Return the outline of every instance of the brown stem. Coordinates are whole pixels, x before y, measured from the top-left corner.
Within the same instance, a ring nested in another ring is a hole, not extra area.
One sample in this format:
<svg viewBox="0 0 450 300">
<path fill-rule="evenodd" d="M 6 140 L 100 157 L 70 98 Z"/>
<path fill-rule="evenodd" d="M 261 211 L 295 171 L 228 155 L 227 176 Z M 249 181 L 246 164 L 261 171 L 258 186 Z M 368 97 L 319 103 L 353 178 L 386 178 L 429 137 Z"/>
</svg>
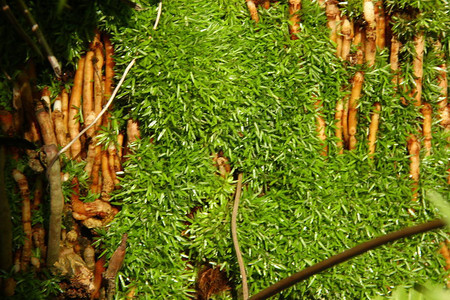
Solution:
<svg viewBox="0 0 450 300">
<path fill-rule="evenodd" d="M 373 159 L 373 155 L 375 152 L 375 145 L 377 137 L 378 127 L 379 129 L 379 123 L 381 108 L 381 103 L 377 102 L 373 104 L 374 108 L 371 118 L 371 123 L 370 123 L 368 140 L 369 146 L 369 157 Z"/>
<path fill-rule="evenodd" d="M 413 62 L 413 68 L 415 80 L 415 86 L 411 92 L 411 97 L 414 97 L 415 101 L 414 106 L 421 106 L 422 85 L 423 71 L 423 59 L 425 43 L 424 33 L 419 33 L 421 34 L 416 35 L 414 39 L 415 49 L 416 54 L 415 54 Z"/>
<path fill-rule="evenodd" d="M 249 296 L 247 280 L 244 261 L 241 253 L 237 235 L 237 216 L 239 204 L 242 188 L 242 183 L 243 175 L 241 172 L 238 176 L 238 180 L 236 190 L 235 199 L 233 207 L 231 222 L 231 231 L 233 243 L 237 258 L 242 279 L 243 297 L 244 300 L 247 300 Z"/>
<path fill-rule="evenodd" d="M 255 2 L 252 0 L 246 0 L 246 3 L 250 13 L 251 19 L 257 23 L 259 22 L 259 18 Z"/>
<path fill-rule="evenodd" d="M 438 219 L 429 222 L 414 226 L 405 228 L 395 232 L 384 235 L 358 245 L 354 247 L 305 269 L 280 281 L 249 298 L 251 300 L 255 300 L 266 299 L 292 286 L 297 283 L 306 279 L 325 270 L 335 266 L 363 253 L 367 252 L 380 246 L 391 242 L 417 234 L 444 227 L 447 224 L 442 220 Z"/>
<path fill-rule="evenodd" d="M 51 166 L 47 173 L 50 186 L 50 211 L 49 230 L 48 239 L 47 262 L 47 266 L 52 267 L 54 263 L 58 261 L 59 257 L 59 253 L 61 236 L 61 225 L 64 201 L 62 190 L 59 159 L 57 159 L 57 150 L 56 145 L 52 144 L 53 145 L 44 146 L 44 150 L 47 156 L 47 163 Z"/>
<path fill-rule="evenodd" d="M 352 150 L 356 148 L 356 142 L 357 120 L 357 111 L 358 101 L 360 97 L 364 76 L 361 72 L 357 72 L 353 79 L 353 85 L 351 94 L 349 102 L 348 123 L 349 145 L 349 150 Z"/>
<path fill-rule="evenodd" d="M 375 11 L 373 2 L 370 0 L 364 0 L 364 18 L 366 22 L 365 33 L 365 59 L 369 67 L 375 65 L 376 47 L 376 39 L 377 35 L 376 28 Z"/>
<path fill-rule="evenodd" d="M 407 146 L 410 157 L 410 177 L 413 181 L 412 186 L 413 196 L 412 201 L 416 201 L 418 197 L 418 186 L 420 175 L 420 145 L 415 135 L 411 134 L 410 134 L 407 140 Z"/>
<path fill-rule="evenodd" d="M 430 104 L 426 102 L 424 102 L 421 110 L 423 117 L 423 128 L 422 132 L 424 139 L 425 156 L 427 156 L 431 155 L 432 139 L 431 127 L 432 125 L 432 108 Z"/>
<path fill-rule="evenodd" d="M 289 17 L 290 15 L 289 21 L 290 25 L 289 26 L 289 31 L 291 35 L 291 39 L 294 40 L 298 39 L 297 35 L 300 31 L 300 17 L 299 12 L 301 8 L 301 0 L 289 0 Z"/>
<path fill-rule="evenodd" d="M 22 223 L 25 236 L 22 251 L 21 265 L 20 269 L 23 271 L 26 271 L 30 263 L 32 251 L 32 239 L 31 216 L 31 207 L 30 194 L 28 182 L 25 176 L 21 172 L 16 169 L 13 169 L 12 174 L 14 179 L 18 185 L 22 199 Z"/>
<path fill-rule="evenodd" d="M 333 42 L 337 43 L 338 39 L 338 36 L 337 27 L 340 20 L 340 11 L 337 5 L 338 1 L 334 0 L 330 0 L 326 2 L 326 15 L 328 20 L 327 25 L 331 30 L 330 34 L 330 38 Z"/>
</svg>

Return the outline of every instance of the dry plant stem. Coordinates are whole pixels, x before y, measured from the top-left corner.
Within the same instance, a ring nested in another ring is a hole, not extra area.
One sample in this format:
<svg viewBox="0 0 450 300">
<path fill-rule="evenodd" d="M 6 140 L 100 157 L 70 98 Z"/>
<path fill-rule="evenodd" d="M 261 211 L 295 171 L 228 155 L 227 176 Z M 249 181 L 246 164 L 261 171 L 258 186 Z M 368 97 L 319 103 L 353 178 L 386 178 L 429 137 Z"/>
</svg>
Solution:
<svg viewBox="0 0 450 300">
<path fill-rule="evenodd" d="M 12 233 L 11 212 L 6 189 L 5 178 L 6 151 L 4 146 L 0 144 L 0 220 L 2 220 L 0 223 L 0 270 L 9 271 L 12 265 L 12 257 L 13 253 L 12 244 Z"/>
<path fill-rule="evenodd" d="M 97 260 L 95 264 L 94 274 L 93 287 L 93 292 L 91 296 L 91 299 L 98 299 L 100 296 L 100 291 L 102 280 L 102 274 L 105 270 L 104 266 L 106 261 L 105 260 L 105 256 L 103 256 Z"/>
<path fill-rule="evenodd" d="M 400 42 L 395 35 L 393 35 L 391 41 L 390 61 L 391 69 L 394 75 L 393 80 L 393 82 L 396 89 L 399 84 L 400 84 L 399 79 L 399 55 L 401 44 Z"/>
<path fill-rule="evenodd" d="M 297 35 L 300 31 L 300 17 L 299 12 L 301 8 L 301 0 L 289 0 L 289 17 L 290 15 L 289 21 L 290 25 L 289 26 L 289 30 L 291 35 L 291 39 L 294 40 L 298 39 Z"/>
<path fill-rule="evenodd" d="M 32 239 L 31 216 L 31 209 L 30 192 L 27 180 L 25 176 L 21 172 L 16 169 L 12 170 L 12 176 L 18 185 L 22 199 L 22 223 L 25 236 L 24 242 L 22 250 L 21 267 L 21 271 L 26 271 L 30 263 L 32 251 Z"/>
<path fill-rule="evenodd" d="M 80 57 L 78 64 L 78 68 L 75 74 L 74 83 L 71 94 L 70 99 L 69 111 L 68 124 L 68 129 L 70 137 L 73 140 L 65 147 L 63 149 L 70 147 L 71 149 L 71 156 L 79 161 L 80 159 L 81 145 L 80 141 L 76 138 L 79 134 L 80 124 L 78 120 L 78 114 L 81 107 L 81 99 L 83 87 L 83 78 L 85 62 L 85 57 Z"/>
<path fill-rule="evenodd" d="M 431 127 L 432 125 L 432 108 L 430 104 L 425 102 L 424 102 L 421 110 L 423 117 L 423 122 L 422 133 L 424 138 L 425 156 L 427 156 L 431 155 L 432 139 Z"/>
<path fill-rule="evenodd" d="M 445 260 L 445 264 L 446 262 L 444 269 L 446 270 L 450 270 L 450 252 L 447 246 L 448 243 L 449 245 L 449 241 L 445 241 L 447 242 L 440 242 L 441 248 L 439 252 L 441 254 L 442 254 Z M 450 288 L 450 279 L 447 279 L 447 288 Z"/>
<path fill-rule="evenodd" d="M 57 145 L 57 141 L 56 136 L 54 130 L 53 122 L 47 108 L 45 108 L 42 101 L 38 101 L 36 105 L 36 116 L 41 130 L 42 138 L 44 142 L 45 145 L 53 145 L 51 144 Z"/>
<path fill-rule="evenodd" d="M 74 137 L 73 138 L 71 133 L 72 142 L 71 140 L 68 144 L 68 145 L 60 150 L 55 158 L 55 160 L 70 147 L 75 143 L 76 143 L 81 136 L 91 127 L 98 121 L 107 110 L 111 104 L 115 97 L 118 91 L 126 77 L 131 68 L 134 64 L 136 60 L 137 59 L 133 59 L 129 64 L 125 70 L 118 84 L 110 98 L 103 108 L 99 115 L 97 115 L 93 123 L 86 127 Z M 51 167 L 52 163 L 48 165 Z M 75 156 L 74 153 L 73 156 Z M 78 69 L 77 72 L 78 74 Z"/>
<path fill-rule="evenodd" d="M 91 191 L 95 193 L 100 193 L 101 186 L 100 179 L 100 174 L 99 174 L 101 166 L 101 146 L 97 145 L 95 148 L 95 157 L 92 169 L 91 176 L 92 183 L 91 186 Z"/>
<path fill-rule="evenodd" d="M 115 279 L 123 263 L 124 258 L 126 253 L 126 243 L 128 236 L 127 234 L 123 234 L 120 246 L 115 250 L 109 262 L 109 265 L 107 269 L 104 273 L 104 278 L 108 281 L 107 292 L 107 299 L 112 299 L 115 293 Z"/>
<path fill-rule="evenodd" d="M 132 143 L 141 138 L 139 127 L 139 123 L 137 121 L 130 119 L 129 119 L 127 123 L 127 142 L 128 146 L 131 142 Z"/>
<path fill-rule="evenodd" d="M 322 148 L 321 155 L 323 156 L 327 156 L 328 148 L 326 144 L 326 132 L 325 134 L 326 125 L 325 121 L 322 115 L 323 106 L 321 100 L 317 100 L 314 104 L 316 112 L 316 129 L 318 136 L 319 140 L 321 140 L 323 149 Z"/>
<path fill-rule="evenodd" d="M 376 44 L 377 48 L 382 49 L 384 48 L 386 44 L 385 39 L 386 41 L 386 18 L 384 9 L 383 5 L 383 1 L 378 1 L 375 3 L 376 21 Z"/>
<path fill-rule="evenodd" d="M 438 103 L 438 113 L 441 126 L 447 128 L 450 124 L 450 108 L 448 105 L 448 87 L 447 70 L 447 66 L 444 61 L 443 63 L 439 65 L 439 74 L 437 79 L 441 94 L 440 95 Z M 440 42 L 436 42 L 436 47 L 435 47 L 437 51 L 441 51 L 442 46 Z M 437 57 L 444 60 L 443 54 Z"/>
<path fill-rule="evenodd" d="M 343 154 L 343 129 L 342 131 L 343 126 L 342 122 L 343 118 L 343 111 L 344 107 L 342 98 L 337 101 L 336 107 L 335 118 L 335 124 L 336 128 L 335 135 L 337 139 L 336 145 L 340 154 Z"/>
<path fill-rule="evenodd" d="M 38 24 L 37 24 L 24 1 L 25 0 L 17 0 L 28 22 L 31 27 L 31 30 L 35 33 L 38 40 L 41 45 L 46 53 L 49 62 L 53 69 L 55 74 L 58 78 L 61 77 L 61 68 L 58 62 L 46 40 Z"/>
<path fill-rule="evenodd" d="M 108 150 L 107 148 L 108 154 L 108 162 L 112 179 L 114 183 L 114 185 L 117 185 L 121 182 L 117 179 L 116 172 L 120 171 L 120 166 L 118 169 L 116 165 L 117 155 L 117 151 L 115 146 L 114 143 L 111 142 L 108 146 Z"/>
<path fill-rule="evenodd" d="M 97 115 L 101 112 L 103 104 L 104 91 L 104 87 L 102 85 L 102 71 L 104 60 L 103 55 L 102 46 L 100 43 L 95 50 L 95 56 L 94 56 L 96 63 L 92 66 L 94 66 L 94 107 L 95 115 Z M 98 123 L 95 127 L 98 129 L 100 127 Z"/>
<path fill-rule="evenodd" d="M 330 0 L 326 2 L 326 15 L 328 20 L 327 25 L 331 30 L 330 34 L 330 38 L 333 42 L 337 43 L 338 39 L 338 36 L 337 27 L 340 20 L 340 11 L 337 5 L 338 1 L 334 0 Z"/>
<path fill-rule="evenodd" d="M 364 0 L 364 18 L 366 22 L 365 35 L 366 35 L 365 44 L 365 59 L 368 65 L 372 67 L 375 63 L 376 49 L 376 39 L 377 35 L 376 28 L 375 11 L 373 2 L 370 0 Z"/>
<path fill-rule="evenodd" d="M 369 157 L 373 159 L 373 155 L 375 152 L 375 145 L 377 137 L 378 127 L 379 129 L 379 123 L 381 108 L 381 103 L 377 102 L 373 105 L 374 109 L 371 116 L 371 123 L 370 123 L 368 140 L 369 148 Z"/>
<path fill-rule="evenodd" d="M 414 57 L 413 64 L 413 68 L 415 80 L 415 88 L 412 90 L 411 95 L 415 99 L 414 106 L 421 106 L 422 85 L 423 71 L 423 59 L 425 43 L 424 33 L 420 33 L 415 36 L 414 40 L 415 50 L 416 53 Z"/>
<path fill-rule="evenodd" d="M 353 79 L 353 85 L 348 107 L 348 123 L 349 145 L 349 150 L 352 150 L 356 148 L 356 138 L 357 116 L 357 111 L 358 101 L 360 97 L 362 86 L 363 80 L 364 78 L 362 72 L 357 72 Z"/>
<path fill-rule="evenodd" d="M 112 93 L 112 86 L 114 75 L 114 66 L 115 64 L 113 58 L 114 53 L 114 49 L 108 36 L 104 36 L 105 58 L 105 88 L 104 93 L 106 98 L 110 97 Z"/>
<path fill-rule="evenodd" d="M 9 6 L 5 0 L 1 1 L 3 11 L 8 20 L 14 28 L 16 31 L 22 38 L 33 50 L 40 58 L 44 58 L 44 57 L 41 51 L 37 45 L 30 37 L 21 26 L 20 24 L 12 12 Z"/>
<path fill-rule="evenodd" d="M 55 262 L 58 261 L 61 236 L 61 223 L 64 203 L 62 191 L 60 170 L 60 166 L 58 158 L 56 145 L 52 145 L 44 146 L 44 150 L 47 156 L 48 166 L 51 166 L 47 172 L 50 186 L 50 215 L 48 239 L 47 262 L 47 266 L 52 267 Z"/>
<path fill-rule="evenodd" d="M 255 1 L 251 0 L 246 0 L 246 3 L 250 13 L 251 19 L 257 23 L 259 22 L 259 18 L 256 6 Z"/>
<path fill-rule="evenodd" d="M 242 279 L 243 297 L 244 300 L 248 299 L 249 295 L 248 289 L 247 278 L 245 268 L 245 266 L 240 249 L 237 234 L 237 216 L 242 187 L 243 174 L 241 172 L 238 176 L 235 198 L 233 208 L 231 222 L 231 231 L 233 243 L 237 258 Z"/>
<path fill-rule="evenodd" d="M 101 166 L 103 183 L 102 184 L 102 191 L 101 196 L 102 200 L 107 201 L 110 199 L 110 194 L 114 189 L 114 181 L 111 174 L 109 164 L 108 154 L 107 151 L 102 151 L 101 158 Z"/>
<path fill-rule="evenodd" d="M 153 27 L 153 30 L 156 30 L 158 26 L 162 12 L 162 2 L 163 1 L 159 2 L 158 9 L 157 17 L 155 21 L 155 23 Z"/>
<path fill-rule="evenodd" d="M 89 143 L 86 160 L 86 164 L 85 169 L 86 174 L 90 177 L 92 173 L 93 167 L 95 162 L 96 154 L 96 147 L 97 149 L 96 143 L 95 141 L 91 141 L 91 143 Z"/>
<path fill-rule="evenodd" d="M 85 62 L 83 78 L 83 97 L 82 106 L 83 118 L 87 126 L 87 117 L 90 112 L 94 111 L 94 101 L 93 97 L 94 85 L 94 51 L 88 51 L 86 54 L 86 58 Z"/>
<path fill-rule="evenodd" d="M 388 243 L 417 234 L 423 233 L 428 231 L 441 228 L 447 224 L 442 220 L 438 219 L 429 222 L 414 226 L 405 228 L 373 239 L 358 245 L 352 248 L 331 257 L 303 270 L 277 282 L 273 285 L 259 292 L 250 298 L 250 300 L 255 300 L 266 299 L 312 276 L 346 261 L 354 257 Z"/>
<path fill-rule="evenodd" d="M 349 96 L 345 96 L 343 100 L 342 122 L 342 130 L 343 136 L 344 146 L 348 147 L 349 141 L 348 123 Z"/>
<path fill-rule="evenodd" d="M 351 43 L 352 39 L 352 35 L 351 31 L 352 31 L 351 25 L 348 19 L 346 17 L 343 22 L 341 27 L 342 41 L 342 46 L 340 54 L 340 57 L 345 60 L 348 60 L 348 57 L 350 53 Z"/>
<path fill-rule="evenodd" d="M 62 147 L 65 147 L 67 144 L 67 133 L 66 128 L 64 125 L 64 119 L 63 114 L 61 110 L 61 100 L 57 98 L 54 103 L 54 110 L 52 115 L 53 119 L 55 133 L 58 144 Z"/>
<path fill-rule="evenodd" d="M 68 129 L 69 111 L 69 95 L 65 89 L 62 89 L 60 96 L 61 98 L 61 109 L 63 116 L 63 124 L 66 132 L 68 133 Z"/>
<path fill-rule="evenodd" d="M 410 157 L 410 177 L 413 181 L 412 186 L 413 196 L 412 201 L 416 201 L 418 197 L 418 186 L 420 175 L 420 145 L 415 135 L 411 134 L 410 134 L 407 140 L 407 146 Z"/>
</svg>

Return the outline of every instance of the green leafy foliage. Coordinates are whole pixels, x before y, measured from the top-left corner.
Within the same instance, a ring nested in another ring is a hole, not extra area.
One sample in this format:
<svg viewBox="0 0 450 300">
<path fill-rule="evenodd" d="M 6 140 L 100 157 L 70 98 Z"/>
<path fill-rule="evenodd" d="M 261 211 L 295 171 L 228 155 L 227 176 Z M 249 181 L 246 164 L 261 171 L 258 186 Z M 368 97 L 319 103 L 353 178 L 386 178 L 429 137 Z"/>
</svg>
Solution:
<svg viewBox="0 0 450 300">
<path fill-rule="evenodd" d="M 247 267 L 251 294 L 299 270 L 369 239 L 432 218 L 435 214 L 424 198 L 412 203 L 406 138 L 408 133 L 418 131 L 420 113 L 414 106 L 403 106 L 392 84 L 387 52 L 379 52 L 375 68 L 365 71 L 364 91 L 359 105 L 358 144 L 356 151 L 337 156 L 334 137 L 334 112 L 336 101 L 346 94 L 354 73 L 334 56 L 335 47 L 329 42 L 325 13 L 313 2 L 302 1 L 302 30 L 297 41 L 289 41 L 286 2 L 273 3 L 268 11 L 260 9 L 261 21 L 257 26 L 250 21 L 244 1 L 218 2 L 197 0 L 164 2 L 162 18 L 157 31 L 152 29 L 156 14 L 156 5 L 131 17 L 132 23 L 126 28 L 112 27 L 106 17 L 104 28 L 111 31 L 117 49 L 117 65 L 122 68 L 135 56 L 139 60 L 120 96 L 122 103 L 139 122 L 145 138 L 138 144 L 126 167 L 121 190 L 113 199 L 122 205 L 122 210 L 101 241 L 112 250 L 123 232 L 129 232 L 129 251 L 119 283 L 123 291 L 135 285 L 139 295 L 187 297 L 193 286 L 196 266 L 206 262 L 224 268 L 239 290 L 240 277 L 232 247 L 229 227 L 232 191 L 231 177 L 223 181 L 214 174 L 210 154 L 222 150 L 235 169 L 244 172 L 245 184 L 238 220 L 238 233 Z M 392 287 L 402 284 L 410 285 L 430 279 L 437 282 L 443 278 L 441 261 L 436 250 L 442 233 L 429 233 L 381 248 L 314 277 L 284 292 L 282 297 L 341 298 L 369 298 L 375 295 L 387 295 Z M 445 192 L 445 156 L 443 135 L 437 132 L 432 156 L 426 159 L 422 168 L 422 186 L 433 186 Z M 379 100 L 383 108 L 375 160 L 367 159 L 366 139 L 372 104 Z M 321 146 L 315 132 L 315 111 L 313 93 L 323 101 L 330 153 L 327 159 L 320 156 Z M 429 53 L 426 68 L 428 84 L 423 96 L 434 104 L 438 100 L 432 71 L 438 63 Z M 186 214 L 195 206 L 202 206 L 186 224 Z M 149 144 L 149 138 L 154 138 L 154 145 Z"/>
</svg>

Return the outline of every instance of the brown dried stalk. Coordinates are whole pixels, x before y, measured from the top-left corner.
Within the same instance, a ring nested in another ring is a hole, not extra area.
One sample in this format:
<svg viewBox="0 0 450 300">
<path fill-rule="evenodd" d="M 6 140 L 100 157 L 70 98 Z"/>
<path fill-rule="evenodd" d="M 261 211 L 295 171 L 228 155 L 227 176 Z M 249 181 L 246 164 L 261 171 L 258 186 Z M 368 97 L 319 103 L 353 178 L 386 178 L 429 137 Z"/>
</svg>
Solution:
<svg viewBox="0 0 450 300">
<path fill-rule="evenodd" d="M 365 59 L 369 67 L 375 65 L 376 47 L 376 39 L 377 35 L 376 28 L 375 11 L 373 2 L 370 0 L 364 0 L 364 18 L 366 22 L 365 33 Z"/>
<path fill-rule="evenodd" d="M 318 99 L 319 100 L 315 101 L 314 105 L 316 112 L 316 131 L 318 135 L 319 140 L 323 141 L 322 142 L 322 148 L 323 146 L 321 153 L 322 156 L 327 156 L 328 148 L 326 144 L 326 132 L 325 134 L 326 125 L 325 121 L 322 115 L 323 105 L 322 106 L 322 101 Z"/>
<path fill-rule="evenodd" d="M 349 102 L 348 115 L 348 123 L 349 145 L 349 150 L 352 150 L 356 148 L 356 138 L 357 116 L 357 111 L 358 101 L 360 97 L 363 82 L 364 78 L 362 72 L 357 72 L 353 79 L 353 84 L 350 98 Z"/>
<path fill-rule="evenodd" d="M 342 46 L 340 54 L 340 57 L 345 60 L 348 60 L 350 52 L 352 37 L 352 29 L 351 24 L 347 18 L 345 18 L 342 24 L 341 30 L 342 38 Z"/>
<path fill-rule="evenodd" d="M 369 142 L 369 157 L 373 159 L 373 155 L 375 152 L 375 144 L 376 142 L 379 125 L 380 114 L 381 110 L 381 103 L 377 102 L 373 105 L 374 109 L 372 113 L 371 120 L 371 121 L 369 129 L 368 144 Z"/>
<path fill-rule="evenodd" d="M 416 135 L 410 134 L 407 140 L 407 146 L 410 157 L 410 177 L 413 181 L 412 187 L 413 195 L 412 201 L 416 201 L 418 197 L 418 186 L 420 175 L 420 144 L 415 136 Z"/>
<path fill-rule="evenodd" d="M 424 102 L 421 110 L 423 117 L 423 122 L 422 133 L 424 138 L 424 142 L 425 152 L 426 150 L 425 156 L 427 156 L 431 155 L 432 139 L 431 127 L 432 125 L 432 108 L 430 104 L 426 102 Z"/>
<path fill-rule="evenodd" d="M 337 30 L 338 24 L 340 20 L 340 11 L 338 7 L 338 1 L 334 0 L 330 0 L 326 2 L 326 15 L 328 20 L 327 25 L 331 30 L 330 34 L 330 38 L 333 42 L 337 43 L 338 41 L 338 32 Z"/>
<path fill-rule="evenodd" d="M 31 215 L 31 209 L 30 192 L 27 180 L 23 173 L 16 169 L 12 170 L 12 176 L 18 185 L 22 199 L 22 224 L 25 236 L 24 242 L 22 250 L 22 255 L 21 259 L 20 268 L 22 271 L 26 271 L 30 263 L 32 251 L 32 238 Z"/>
<path fill-rule="evenodd" d="M 104 279 L 108 281 L 107 290 L 107 299 L 112 299 L 115 293 L 115 279 L 119 271 L 122 266 L 125 256 L 126 252 L 126 242 L 128 237 L 127 233 L 122 236 L 122 240 L 120 246 L 116 249 L 111 258 L 107 269 L 104 273 Z"/>
<path fill-rule="evenodd" d="M 45 145 L 57 145 L 57 141 L 54 129 L 54 125 L 49 112 L 49 107 L 44 106 L 46 103 L 42 100 L 36 103 L 36 115 L 41 131 L 43 141 Z M 43 96 L 46 97 L 46 90 L 43 91 Z"/>
<path fill-rule="evenodd" d="M 385 39 L 386 41 L 386 18 L 384 9 L 383 5 L 383 1 L 380 0 L 375 3 L 376 26 L 376 44 L 377 48 L 382 49 L 384 48 L 386 44 Z"/>
<path fill-rule="evenodd" d="M 343 142 L 343 112 L 344 108 L 343 101 L 342 99 L 339 99 L 336 104 L 335 120 L 336 122 L 335 124 L 336 128 L 335 135 L 337 139 L 336 145 L 339 151 L 338 154 L 343 154 L 344 147 Z"/>
<path fill-rule="evenodd" d="M 246 3 L 250 13 L 251 19 L 257 23 L 259 22 L 259 17 L 256 6 L 255 1 L 251 0 L 246 0 Z"/>
<path fill-rule="evenodd" d="M 73 87 L 71 92 L 69 109 L 68 126 L 69 135 L 72 140 L 71 151 L 71 157 L 79 161 L 80 160 L 81 144 L 79 140 L 75 139 L 79 134 L 80 124 L 78 120 L 78 113 L 81 106 L 81 99 L 83 87 L 83 80 L 85 61 L 86 60 L 83 55 L 79 60 L 77 70 L 75 74 L 74 82 Z"/>
<path fill-rule="evenodd" d="M 89 51 L 86 53 L 86 57 L 83 75 L 83 94 L 82 111 L 84 120 L 86 126 L 91 125 L 87 123 L 87 117 L 90 113 L 90 112 L 94 111 L 94 100 L 93 96 L 94 88 L 94 51 Z"/>
<path fill-rule="evenodd" d="M 300 31 L 300 17 L 299 13 L 301 8 L 301 0 L 289 0 L 289 17 L 290 15 L 289 22 L 289 30 L 291 37 L 292 41 L 293 40 L 299 39 L 297 35 Z"/>
<path fill-rule="evenodd" d="M 423 71 L 423 59 L 425 43 L 424 33 L 420 33 L 415 36 L 414 41 L 415 49 L 416 53 L 414 57 L 413 64 L 413 68 L 415 80 L 415 87 L 412 89 L 410 97 L 414 97 L 415 101 L 414 106 L 421 106 L 422 85 Z"/>
</svg>

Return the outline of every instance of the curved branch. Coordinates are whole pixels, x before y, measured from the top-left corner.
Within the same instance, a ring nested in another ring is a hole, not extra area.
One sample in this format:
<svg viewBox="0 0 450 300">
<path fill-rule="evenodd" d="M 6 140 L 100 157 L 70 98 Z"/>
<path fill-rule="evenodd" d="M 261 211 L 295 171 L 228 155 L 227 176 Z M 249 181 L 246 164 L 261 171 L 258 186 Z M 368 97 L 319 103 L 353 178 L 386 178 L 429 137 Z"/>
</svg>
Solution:
<svg viewBox="0 0 450 300">
<path fill-rule="evenodd" d="M 325 270 L 361 254 L 385 244 L 392 242 L 396 240 L 443 227 L 447 224 L 442 219 L 437 219 L 429 222 L 414 226 L 405 228 L 395 232 L 384 235 L 363 243 L 329 258 L 290 276 L 261 291 L 250 298 L 250 300 L 265 299 L 278 293 L 292 286 L 297 283 Z"/>
</svg>

